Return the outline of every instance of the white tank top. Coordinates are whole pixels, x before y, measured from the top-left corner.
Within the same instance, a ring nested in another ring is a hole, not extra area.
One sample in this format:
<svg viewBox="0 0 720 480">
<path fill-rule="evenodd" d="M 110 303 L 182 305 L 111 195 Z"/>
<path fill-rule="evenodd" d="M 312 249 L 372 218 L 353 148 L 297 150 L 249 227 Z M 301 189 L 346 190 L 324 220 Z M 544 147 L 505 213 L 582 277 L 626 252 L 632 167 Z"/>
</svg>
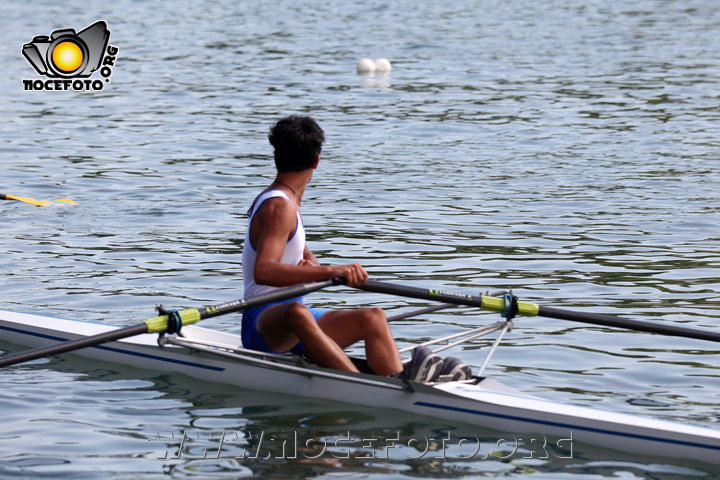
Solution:
<svg viewBox="0 0 720 480">
<path fill-rule="evenodd" d="M 266 200 L 276 197 L 283 197 L 292 204 L 296 211 L 297 219 L 296 230 L 286 244 L 281 260 L 282 264 L 296 265 L 303 259 L 306 242 L 306 237 L 300 214 L 295 204 L 284 191 L 275 189 L 264 192 L 257 197 L 248 211 L 249 220 L 248 227 L 243 247 L 242 258 L 242 264 L 244 284 L 244 298 L 248 298 L 275 290 L 277 287 L 259 284 L 255 282 L 254 275 L 254 271 L 257 253 L 256 248 L 252 245 L 250 233 L 252 222 L 255 214 Z"/>
</svg>

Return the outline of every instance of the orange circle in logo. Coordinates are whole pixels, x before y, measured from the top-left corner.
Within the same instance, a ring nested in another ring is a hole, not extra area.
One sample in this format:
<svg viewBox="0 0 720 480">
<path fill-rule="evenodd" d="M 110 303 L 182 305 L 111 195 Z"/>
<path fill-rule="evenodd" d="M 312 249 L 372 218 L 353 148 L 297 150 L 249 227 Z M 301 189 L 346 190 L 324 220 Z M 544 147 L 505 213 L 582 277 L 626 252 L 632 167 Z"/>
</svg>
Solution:
<svg viewBox="0 0 720 480">
<path fill-rule="evenodd" d="M 79 46 L 75 43 L 70 41 L 63 41 L 54 47 L 52 54 L 52 59 L 53 63 L 56 67 L 64 72 L 70 73 L 80 68 L 83 62 L 83 53 Z"/>
</svg>

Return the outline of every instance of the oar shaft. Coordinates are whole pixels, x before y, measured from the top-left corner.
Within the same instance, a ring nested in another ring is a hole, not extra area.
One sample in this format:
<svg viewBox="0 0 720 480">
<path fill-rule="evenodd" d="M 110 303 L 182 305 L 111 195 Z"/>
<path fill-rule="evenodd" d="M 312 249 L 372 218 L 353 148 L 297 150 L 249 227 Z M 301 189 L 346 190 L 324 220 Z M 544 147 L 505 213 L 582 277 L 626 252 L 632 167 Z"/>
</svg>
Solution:
<svg viewBox="0 0 720 480">
<path fill-rule="evenodd" d="M 503 311 L 504 305 L 504 299 L 496 296 L 475 296 L 456 293 L 451 293 L 433 289 L 427 289 L 371 280 L 369 280 L 364 283 L 356 287 L 362 290 L 377 293 L 382 293 L 434 301 L 439 301 L 457 305 L 474 306 L 485 310 L 494 311 L 499 313 Z M 537 316 L 538 305 L 532 303 L 519 301 L 518 304 L 518 315 L 527 316 Z"/>
<path fill-rule="evenodd" d="M 79 349 L 98 345 L 140 334 L 147 333 L 147 325 L 144 323 L 114 330 L 101 334 L 64 342 L 47 347 L 42 347 L 14 354 L 6 355 L 0 358 L 0 367 L 8 366 L 33 360 L 44 357 L 68 352 Z"/>
<path fill-rule="evenodd" d="M 280 288 L 271 292 L 259 295 L 246 299 L 233 301 L 209 307 L 199 308 L 201 319 L 203 319 L 237 311 L 286 300 L 297 297 L 301 297 L 307 294 L 332 286 L 344 284 L 345 280 L 341 278 L 332 278 L 326 280 Z"/>
<path fill-rule="evenodd" d="M 40 201 L 34 199 L 12 195 L 0 194 L 0 200 L 13 200 L 34 205 L 39 206 L 47 206 L 50 202 L 44 200 Z"/>
<path fill-rule="evenodd" d="M 283 301 L 302 296 L 330 286 L 344 284 L 343 278 L 332 278 L 332 279 L 280 288 L 276 290 L 249 298 L 236 300 L 212 306 L 182 310 L 178 312 L 183 325 L 193 324 L 201 320 L 225 314 L 232 313 L 271 303 Z M 166 331 L 168 327 L 168 314 L 163 314 L 144 321 L 148 326 L 148 333 L 157 333 Z"/>
<path fill-rule="evenodd" d="M 47 206 L 53 203 L 57 204 L 70 205 L 75 205 L 77 204 L 74 200 L 65 198 L 64 199 L 48 200 L 38 200 L 30 198 L 17 196 L 15 195 L 0 194 L 0 200 L 13 200 L 34 205 L 39 206 Z"/>
<path fill-rule="evenodd" d="M 426 289 L 372 280 L 367 280 L 366 282 L 358 286 L 359 289 L 370 292 L 382 293 L 434 301 L 440 301 L 456 305 L 464 305 L 469 306 L 482 307 L 482 297 L 476 297 L 462 294 L 442 292 L 438 290 Z"/>
<path fill-rule="evenodd" d="M 405 319 L 434 312 L 452 307 L 456 307 L 458 305 L 447 303 L 435 305 L 428 307 L 399 314 L 387 317 L 388 322 L 396 321 Z"/>
<path fill-rule="evenodd" d="M 689 328 L 648 322 L 601 314 L 580 312 L 541 306 L 533 303 L 518 301 L 518 314 L 526 316 L 539 316 L 635 330 L 638 331 L 720 342 L 720 333 Z M 501 312 L 503 308 L 503 299 L 485 296 L 475 296 L 453 293 L 448 293 L 432 289 L 426 289 L 370 280 L 357 287 L 366 291 L 389 294 L 476 307 L 486 310 Z"/>
<path fill-rule="evenodd" d="M 60 343 L 58 344 L 0 357 L 0 367 L 12 365 L 51 355 L 63 353 L 127 338 L 139 334 L 165 332 L 168 327 L 168 314 L 163 314 L 136 325 L 116 329 L 100 334 Z M 246 299 L 237 300 L 216 305 L 197 309 L 186 309 L 178 312 L 183 324 L 191 324 L 203 319 L 234 312 L 270 303 L 292 299 L 330 286 L 343 284 L 344 280 L 339 277 L 327 280 L 281 288 L 271 292 Z"/>
<path fill-rule="evenodd" d="M 638 331 L 712 341 L 720 342 L 720 333 L 700 330 L 685 327 L 634 320 L 625 318 L 594 313 L 577 312 L 553 307 L 539 306 L 538 316 L 550 318 L 575 321 L 597 325 L 630 329 Z"/>
</svg>

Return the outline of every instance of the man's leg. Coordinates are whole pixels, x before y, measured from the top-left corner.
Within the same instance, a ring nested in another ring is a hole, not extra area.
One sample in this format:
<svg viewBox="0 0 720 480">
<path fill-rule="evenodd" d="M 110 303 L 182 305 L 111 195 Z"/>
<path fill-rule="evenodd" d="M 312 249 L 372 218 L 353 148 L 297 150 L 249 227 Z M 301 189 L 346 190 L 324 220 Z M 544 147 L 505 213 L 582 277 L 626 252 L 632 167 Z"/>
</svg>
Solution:
<svg viewBox="0 0 720 480">
<path fill-rule="evenodd" d="M 270 307 L 261 313 L 257 323 L 257 328 L 267 346 L 278 352 L 286 352 L 301 342 L 310 359 L 319 365 L 342 370 L 357 372 L 358 370 L 335 340 L 326 334 L 320 327 L 309 310 L 300 302 L 291 302 Z"/>
<path fill-rule="evenodd" d="M 322 331 L 336 343 L 342 349 L 351 345 L 361 340 L 365 340 L 366 357 L 370 367 L 377 375 L 388 375 L 401 372 L 403 368 L 398 351 L 387 322 L 385 312 L 379 308 L 363 308 L 365 309 L 331 311 L 325 314 L 319 319 L 318 324 Z"/>
</svg>

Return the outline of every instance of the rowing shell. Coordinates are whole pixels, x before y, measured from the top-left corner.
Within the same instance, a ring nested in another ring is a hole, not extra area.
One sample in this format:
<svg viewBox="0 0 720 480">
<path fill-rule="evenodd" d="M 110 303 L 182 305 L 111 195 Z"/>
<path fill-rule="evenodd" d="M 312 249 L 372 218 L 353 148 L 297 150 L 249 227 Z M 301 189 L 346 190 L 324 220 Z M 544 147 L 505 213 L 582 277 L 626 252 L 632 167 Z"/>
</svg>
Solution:
<svg viewBox="0 0 720 480">
<path fill-rule="evenodd" d="M 332 400 L 382 408 L 392 407 L 417 414 L 525 435 L 539 434 L 562 438 L 571 437 L 573 442 L 586 443 L 653 457 L 678 458 L 720 464 L 720 431 L 696 426 L 554 402 L 525 394 L 488 377 L 476 377 L 470 381 L 433 384 L 428 385 L 364 373 L 351 373 L 318 367 L 297 356 L 270 355 L 243 349 L 239 336 L 195 326 L 186 326 L 182 331 L 185 337 L 166 337 L 165 346 L 158 346 L 157 336 L 147 334 L 76 351 L 77 355 L 146 369 L 177 372 L 201 379 L 250 389 Z M 0 339 L 23 346 L 40 347 L 107 332 L 121 327 L 0 310 Z"/>
</svg>

